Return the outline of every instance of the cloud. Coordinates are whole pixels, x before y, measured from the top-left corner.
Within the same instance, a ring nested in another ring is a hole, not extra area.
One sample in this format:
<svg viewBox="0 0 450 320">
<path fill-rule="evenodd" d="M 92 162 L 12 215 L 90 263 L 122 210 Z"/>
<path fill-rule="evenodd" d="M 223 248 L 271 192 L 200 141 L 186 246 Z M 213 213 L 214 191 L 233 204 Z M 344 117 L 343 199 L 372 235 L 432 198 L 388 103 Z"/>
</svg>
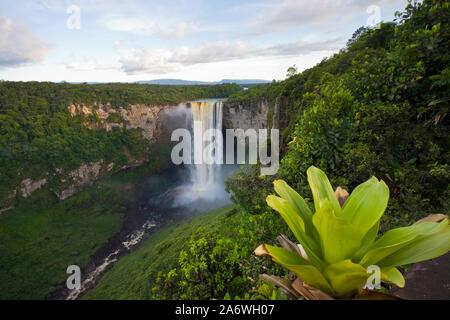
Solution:
<svg viewBox="0 0 450 320">
<path fill-rule="evenodd" d="M 189 23 L 185 22 L 181 22 L 176 24 L 173 28 L 162 28 L 157 25 L 155 26 L 155 30 L 154 34 L 170 39 L 180 40 L 184 38 L 187 33 L 193 32 L 197 30 L 199 26 L 198 23 L 189 22 Z"/>
<path fill-rule="evenodd" d="M 54 12 L 66 12 L 68 7 L 72 5 L 76 5 L 81 8 L 82 12 L 107 12 L 113 10 L 117 12 L 122 12 L 127 9 L 130 5 L 130 1 L 116 0 L 94 0 L 96 1 L 88 0 L 35 0 L 33 1 L 28 1 L 32 7 L 44 10 L 48 10 Z"/>
<path fill-rule="evenodd" d="M 144 49 L 135 49 L 124 51 L 120 62 L 122 66 L 122 70 L 128 74 L 133 74 L 154 73 L 159 74 L 175 72 L 181 70 L 185 67 L 197 64 L 201 64 L 268 56 L 278 57 L 289 56 L 297 56 L 319 51 L 332 51 L 341 47 L 340 39 L 333 39 L 320 42 L 314 42 L 300 41 L 292 43 L 283 43 L 268 47 L 256 47 L 242 41 L 230 42 L 221 41 L 208 43 L 200 47 L 191 48 L 187 47 L 181 47 L 173 51 L 166 50 Z"/>
<path fill-rule="evenodd" d="M 89 71 L 112 70 L 116 70 L 120 67 L 115 63 L 108 63 L 103 61 L 101 62 L 95 57 L 90 56 L 86 56 L 79 58 L 74 54 L 72 54 L 68 62 L 64 63 L 66 68 L 69 70 L 78 71 Z"/>
<path fill-rule="evenodd" d="M 105 17 L 100 21 L 104 26 L 110 30 L 115 31 L 127 32 L 140 33 L 147 33 L 152 31 L 153 25 L 143 20 L 135 18 L 125 17 Z"/>
<path fill-rule="evenodd" d="M 169 59 L 169 62 L 174 63 L 178 63 L 184 65 L 189 65 L 201 63 L 219 62 L 241 58 L 245 58 L 255 53 L 255 48 L 242 41 L 238 41 L 233 43 L 222 41 L 207 44 L 197 48 L 182 47 L 176 50 Z"/>
<path fill-rule="evenodd" d="M 26 64 L 40 62 L 50 49 L 49 43 L 33 34 L 29 27 L 20 23 L 15 23 L 0 14 L 0 68 L 11 67 L 17 67 Z"/>
<path fill-rule="evenodd" d="M 291 30 L 300 27 L 311 25 L 324 24 L 328 25 L 334 19 L 344 19 L 352 18 L 360 14 L 367 14 L 366 9 L 371 5 L 376 5 L 382 7 L 389 4 L 390 5 L 405 3 L 405 0 L 286 0 L 281 3 L 274 3 L 261 5 L 259 10 L 260 14 L 255 18 L 253 25 L 254 33 L 261 34 L 272 32 L 278 32 Z"/>
<path fill-rule="evenodd" d="M 342 46 L 342 38 L 337 38 L 318 42 L 299 41 L 297 42 L 280 44 L 270 47 L 265 50 L 265 55 L 287 56 L 308 54 L 313 52 L 324 51 L 334 51 L 340 49 Z"/>
<path fill-rule="evenodd" d="M 198 30 L 198 23 L 190 22 L 179 22 L 169 27 L 161 26 L 160 24 L 151 22 L 147 19 L 143 19 L 132 17 L 110 16 L 101 18 L 101 24 L 110 30 L 114 31 L 134 33 L 139 34 L 156 36 L 169 39 L 180 40 L 184 38 L 189 33 Z"/>
<path fill-rule="evenodd" d="M 174 72 L 181 70 L 181 65 L 176 63 L 169 62 L 171 54 L 169 51 L 163 50 L 156 50 L 152 49 L 148 50 L 142 49 L 134 49 L 130 50 L 127 50 L 125 54 L 119 61 L 121 63 L 123 71 L 128 74 L 134 74 L 149 73 L 160 74 Z"/>
</svg>

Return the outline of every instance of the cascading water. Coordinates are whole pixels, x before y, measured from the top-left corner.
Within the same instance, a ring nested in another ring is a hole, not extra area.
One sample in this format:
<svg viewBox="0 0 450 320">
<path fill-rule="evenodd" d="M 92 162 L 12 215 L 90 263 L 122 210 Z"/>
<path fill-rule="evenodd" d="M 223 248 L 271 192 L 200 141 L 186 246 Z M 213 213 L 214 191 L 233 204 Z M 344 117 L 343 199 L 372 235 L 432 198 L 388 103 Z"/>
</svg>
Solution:
<svg viewBox="0 0 450 320">
<path fill-rule="evenodd" d="M 225 190 L 224 179 L 237 169 L 234 165 L 223 165 L 224 153 L 222 132 L 223 110 L 223 100 L 207 100 L 181 104 L 175 109 L 168 111 L 168 125 L 177 128 L 183 127 L 189 130 L 191 139 L 191 164 L 185 164 L 179 169 L 183 176 L 185 171 L 188 175 L 187 179 L 180 185 L 167 191 L 158 198 L 153 198 L 157 202 L 163 202 L 170 208 L 184 207 L 188 210 L 203 212 L 211 210 L 230 203 L 229 196 Z"/>
<path fill-rule="evenodd" d="M 200 191 L 206 190 L 222 182 L 221 168 L 223 161 L 223 140 L 217 136 L 222 134 L 223 101 L 216 101 L 214 102 L 191 102 L 192 118 L 192 125 L 191 134 L 193 139 L 192 158 L 196 164 L 191 167 L 191 174 L 193 187 Z M 219 134 L 214 137 L 211 136 L 215 133 Z"/>
</svg>

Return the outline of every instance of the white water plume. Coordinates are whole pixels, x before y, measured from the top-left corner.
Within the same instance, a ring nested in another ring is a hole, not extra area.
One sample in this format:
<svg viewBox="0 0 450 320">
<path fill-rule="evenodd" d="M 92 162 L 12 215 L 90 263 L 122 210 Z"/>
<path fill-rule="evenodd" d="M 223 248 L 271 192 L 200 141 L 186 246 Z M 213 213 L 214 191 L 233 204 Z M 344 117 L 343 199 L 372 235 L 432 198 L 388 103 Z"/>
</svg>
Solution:
<svg viewBox="0 0 450 320">
<path fill-rule="evenodd" d="M 223 184 L 225 173 L 223 169 L 223 144 L 222 133 L 223 111 L 223 102 L 219 100 L 211 100 L 207 101 L 192 102 L 188 104 L 190 111 L 188 115 L 189 121 L 188 129 L 190 130 L 192 142 L 192 157 L 194 164 L 186 166 L 190 169 L 190 183 L 177 188 L 177 195 L 174 204 L 177 206 L 187 205 L 197 201 L 201 206 L 205 206 L 205 202 L 214 202 L 214 206 L 217 207 L 229 202 L 229 197 Z"/>
<path fill-rule="evenodd" d="M 192 181 L 193 185 L 199 188 L 207 188 L 216 185 L 221 179 L 221 166 L 223 163 L 223 141 L 221 137 L 222 133 L 223 103 L 220 101 L 216 102 L 191 102 L 193 131 L 193 159 L 195 159 L 195 166 L 191 167 L 193 171 L 192 176 Z M 219 133 L 213 138 L 214 131 Z M 204 140 L 206 136 L 208 141 Z"/>
</svg>

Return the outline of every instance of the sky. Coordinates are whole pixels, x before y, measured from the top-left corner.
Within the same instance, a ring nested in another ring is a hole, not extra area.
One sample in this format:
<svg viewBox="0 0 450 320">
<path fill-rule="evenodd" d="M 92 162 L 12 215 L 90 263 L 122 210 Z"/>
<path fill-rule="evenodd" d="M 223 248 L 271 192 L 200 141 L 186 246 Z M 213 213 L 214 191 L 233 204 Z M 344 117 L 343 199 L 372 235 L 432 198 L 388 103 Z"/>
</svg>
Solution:
<svg viewBox="0 0 450 320">
<path fill-rule="evenodd" d="M 218 81 L 222 79 L 252 79 L 281 80 L 286 77 L 286 70 L 295 64 L 300 71 L 311 67 L 345 47 L 345 43 L 360 26 L 374 26 L 380 21 L 392 21 L 397 10 L 402 11 L 407 4 L 407 0 L 225 0 L 167 0 L 163 1 L 139 0 L 0 0 L 0 80 L 21 81 L 116 82 L 130 82 L 166 78 L 206 81 Z"/>
</svg>

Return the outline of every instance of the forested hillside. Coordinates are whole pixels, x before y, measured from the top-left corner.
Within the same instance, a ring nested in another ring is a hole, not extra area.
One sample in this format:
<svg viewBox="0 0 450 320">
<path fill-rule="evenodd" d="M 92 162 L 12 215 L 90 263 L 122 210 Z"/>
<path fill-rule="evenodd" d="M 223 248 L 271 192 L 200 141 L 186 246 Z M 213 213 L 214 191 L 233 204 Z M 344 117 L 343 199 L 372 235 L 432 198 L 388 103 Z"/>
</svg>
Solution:
<svg viewBox="0 0 450 320">
<path fill-rule="evenodd" d="M 385 180 L 391 191 L 390 218 L 408 222 L 429 212 L 449 211 L 450 152 L 449 123 L 449 83 L 450 79 L 449 58 L 449 3 L 445 1 L 424 1 L 423 4 L 409 5 L 404 12 L 398 14 L 396 23 L 382 23 L 379 29 L 359 29 L 341 52 L 315 66 L 282 82 L 259 87 L 230 96 L 231 101 L 250 101 L 265 98 L 280 105 L 280 119 L 283 142 L 282 162 L 278 177 L 284 179 L 301 194 L 309 194 L 306 178 L 306 169 L 313 164 L 328 173 L 333 185 L 339 185 L 350 190 L 373 175 Z M 258 182 L 258 170 L 242 174 L 229 184 L 236 201 L 250 212 L 259 213 L 265 210 L 265 198 L 272 188 L 271 183 Z M 255 182 L 261 187 L 257 197 L 253 196 Z"/>
<path fill-rule="evenodd" d="M 391 189 L 388 208 L 381 222 L 381 232 L 389 228 L 407 225 L 431 213 L 450 213 L 449 166 L 450 150 L 448 110 L 449 106 L 449 17 L 449 3 L 445 1 L 429 0 L 422 3 L 410 3 L 403 13 L 398 13 L 396 23 L 382 23 L 379 29 L 359 29 L 341 52 L 312 68 L 281 82 L 258 87 L 233 95 L 229 100 L 244 103 L 266 99 L 279 106 L 279 117 L 283 137 L 281 169 L 276 177 L 260 176 L 259 167 L 247 167 L 226 184 L 239 211 L 227 219 L 218 220 L 213 231 L 196 230 L 189 243 L 185 244 L 174 267 L 158 276 L 152 298 L 182 298 L 198 299 L 239 297 L 265 299 L 282 298 L 279 291 L 258 281 L 258 274 L 266 273 L 286 277 L 287 270 L 274 269 L 276 264 L 265 265 L 266 260 L 256 258 L 253 251 L 259 243 L 276 244 L 275 235 L 283 233 L 294 239 L 282 218 L 267 206 L 266 196 L 273 193 L 273 179 L 283 179 L 311 203 L 312 198 L 306 177 L 307 168 L 313 165 L 319 167 L 327 173 L 333 185 L 351 190 L 372 176 L 383 179 Z M 102 288 L 115 284 L 105 281 Z M 144 254 L 145 248 L 139 248 L 140 254 Z M 134 283 L 135 288 L 141 285 Z"/>
<path fill-rule="evenodd" d="M 102 158 L 108 163 L 113 162 L 119 166 L 125 164 L 129 157 L 138 158 L 153 152 L 148 143 L 142 137 L 138 129 L 123 130 L 116 128 L 108 132 L 104 130 L 92 130 L 87 128 L 82 117 L 72 117 L 67 108 L 71 104 L 75 103 L 89 105 L 110 103 L 114 108 L 127 108 L 131 104 L 165 105 L 174 104 L 195 99 L 225 97 L 239 90 L 239 86 L 233 84 L 196 86 L 171 86 L 128 84 L 103 84 L 93 85 L 83 84 L 23 82 L 0 82 L 0 199 L 5 199 L 15 186 L 24 178 L 41 179 L 49 172 L 57 170 L 69 171 L 79 167 L 83 163 L 97 161 Z M 94 113 L 89 120 L 96 121 Z M 52 181 L 54 186 L 58 181 Z"/>
</svg>

